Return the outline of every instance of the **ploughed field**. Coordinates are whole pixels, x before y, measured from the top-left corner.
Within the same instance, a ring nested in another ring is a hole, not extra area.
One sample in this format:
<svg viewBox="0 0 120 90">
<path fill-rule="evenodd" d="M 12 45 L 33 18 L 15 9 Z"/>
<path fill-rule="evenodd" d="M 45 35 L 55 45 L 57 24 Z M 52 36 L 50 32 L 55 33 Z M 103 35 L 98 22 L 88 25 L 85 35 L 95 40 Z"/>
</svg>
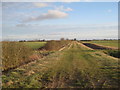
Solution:
<svg viewBox="0 0 120 90">
<path fill-rule="evenodd" d="M 45 44 L 45 45 L 42 49 L 36 50 L 35 49 L 33 53 L 37 58 L 33 61 L 29 63 L 24 64 L 14 69 L 12 69 L 4 73 L 3 71 L 2 80 L 2 87 L 5 88 L 21 88 L 19 87 L 28 88 L 118 88 L 119 79 L 118 75 L 120 74 L 119 70 L 119 66 L 118 62 L 119 62 L 118 58 L 113 57 L 105 53 L 101 50 L 92 49 L 79 42 L 75 41 L 65 41 L 68 43 L 62 42 L 57 42 L 57 43 L 53 41 L 51 47 L 51 43 L 49 44 Z M 48 48 L 43 48 L 45 47 L 47 47 Z"/>
</svg>

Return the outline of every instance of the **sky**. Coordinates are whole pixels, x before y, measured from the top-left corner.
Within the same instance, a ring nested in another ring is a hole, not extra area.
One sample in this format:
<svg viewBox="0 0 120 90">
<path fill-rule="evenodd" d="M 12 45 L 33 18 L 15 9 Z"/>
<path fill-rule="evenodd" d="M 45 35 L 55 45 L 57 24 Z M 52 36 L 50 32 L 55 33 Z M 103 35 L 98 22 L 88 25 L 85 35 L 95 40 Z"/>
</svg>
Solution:
<svg viewBox="0 0 120 90">
<path fill-rule="evenodd" d="M 2 2 L 2 6 L 0 3 L 0 5 L 2 8 L 2 40 L 34 40 L 36 39 L 57 40 L 61 38 L 66 38 L 71 39 L 75 38 L 79 40 L 84 39 L 117 39 L 118 37 L 118 3 L 116 2 L 89 2 L 84 2 Z"/>
</svg>

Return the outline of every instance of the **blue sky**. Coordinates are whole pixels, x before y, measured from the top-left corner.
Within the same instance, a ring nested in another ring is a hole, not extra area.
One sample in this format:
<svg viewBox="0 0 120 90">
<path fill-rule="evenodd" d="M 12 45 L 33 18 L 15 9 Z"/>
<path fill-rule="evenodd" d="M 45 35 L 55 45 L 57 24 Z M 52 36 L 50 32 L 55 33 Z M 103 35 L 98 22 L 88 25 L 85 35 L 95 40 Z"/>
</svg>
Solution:
<svg viewBox="0 0 120 90">
<path fill-rule="evenodd" d="M 116 2 L 72 2 L 68 3 L 62 2 L 37 2 L 39 3 L 31 2 L 15 2 L 3 2 L 2 5 L 2 20 L 3 40 L 22 40 L 27 39 L 25 40 L 38 39 L 49 39 L 47 40 L 55 39 L 59 39 L 63 37 L 66 38 L 73 39 L 71 38 L 84 39 L 102 39 L 117 38 L 118 36 L 118 3 Z"/>
</svg>

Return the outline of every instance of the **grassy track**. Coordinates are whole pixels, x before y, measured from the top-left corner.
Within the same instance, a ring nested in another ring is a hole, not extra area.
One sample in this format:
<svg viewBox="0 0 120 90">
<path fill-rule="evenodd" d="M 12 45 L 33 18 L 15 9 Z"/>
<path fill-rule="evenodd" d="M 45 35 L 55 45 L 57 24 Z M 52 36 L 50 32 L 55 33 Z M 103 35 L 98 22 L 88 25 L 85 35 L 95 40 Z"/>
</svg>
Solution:
<svg viewBox="0 0 120 90">
<path fill-rule="evenodd" d="M 37 49 L 45 45 L 47 43 L 45 42 L 20 42 L 23 43 L 33 49 Z"/>
<path fill-rule="evenodd" d="M 82 46 L 76 42 L 71 42 L 65 49 L 61 51 L 57 51 L 57 52 L 50 55 L 33 63 L 20 67 L 12 71 L 7 74 L 2 76 L 3 78 L 3 87 L 16 87 L 35 88 L 66 88 L 64 87 L 71 88 L 77 87 L 84 88 L 89 88 L 87 87 L 94 88 L 113 88 L 118 87 L 118 68 L 117 70 L 118 64 L 118 59 L 111 58 L 104 55 L 102 52 L 94 50 L 89 50 L 89 49 Z"/>
<path fill-rule="evenodd" d="M 103 40 L 94 40 L 92 41 L 86 41 L 88 42 L 97 44 L 105 46 L 116 47 L 118 48 L 118 40 L 107 40 L 109 41 Z"/>
</svg>

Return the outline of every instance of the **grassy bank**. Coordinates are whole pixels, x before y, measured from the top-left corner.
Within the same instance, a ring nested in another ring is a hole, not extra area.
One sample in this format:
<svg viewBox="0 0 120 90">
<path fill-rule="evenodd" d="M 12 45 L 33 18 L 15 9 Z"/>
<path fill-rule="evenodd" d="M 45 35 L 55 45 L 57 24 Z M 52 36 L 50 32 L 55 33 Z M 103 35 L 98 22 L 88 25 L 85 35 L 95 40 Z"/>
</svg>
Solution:
<svg viewBox="0 0 120 90">
<path fill-rule="evenodd" d="M 29 56 L 32 55 L 33 52 L 32 49 L 26 46 L 22 43 L 18 42 L 2 42 L 2 66 L 3 64 L 2 70 L 5 70 L 16 67 L 29 61 Z"/>
</svg>

